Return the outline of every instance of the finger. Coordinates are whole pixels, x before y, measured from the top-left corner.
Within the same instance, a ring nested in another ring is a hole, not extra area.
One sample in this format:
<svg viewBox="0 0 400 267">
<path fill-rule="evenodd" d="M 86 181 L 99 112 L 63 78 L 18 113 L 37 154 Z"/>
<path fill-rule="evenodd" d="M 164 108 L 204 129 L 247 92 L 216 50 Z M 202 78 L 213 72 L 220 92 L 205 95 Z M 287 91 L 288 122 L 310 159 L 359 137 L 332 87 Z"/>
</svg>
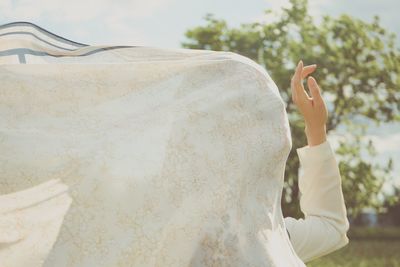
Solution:
<svg viewBox="0 0 400 267">
<path fill-rule="evenodd" d="M 321 94 L 321 90 L 317 82 L 314 77 L 310 76 L 309 78 L 308 76 L 307 83 L 310 90 L 310 92 L 315 103 L 323 103 L 322 95 Z"/>
<path fill-rule="evenodd" d="M 310 74 L 315 71 L 316 67 L 316 64 L 311 64 L 313 65 L 309 65 L 303 68 L 302 75 L 303 80 L 305 78 Z"/>
<path fill-rule="evenodd" d="M 304 87 L 302 83 L 302 79 L 301 74 L 303 67 L 303 62 L 300 60 L 299 64 L 297 66 L 293 81 L 294 85 L 294 89 L 296 90 L 296 96 L 299 101 L 304 101 L 310 98 L 304 89 Z"/>
</svg>

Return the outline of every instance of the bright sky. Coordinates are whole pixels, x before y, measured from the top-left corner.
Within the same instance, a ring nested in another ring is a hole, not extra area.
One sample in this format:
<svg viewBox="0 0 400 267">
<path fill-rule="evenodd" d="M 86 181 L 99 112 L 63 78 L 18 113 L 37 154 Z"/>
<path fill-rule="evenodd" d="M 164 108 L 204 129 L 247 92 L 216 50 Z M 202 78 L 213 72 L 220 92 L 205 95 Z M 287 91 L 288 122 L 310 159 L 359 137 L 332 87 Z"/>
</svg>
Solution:
<svg viewBox="0 0 400 267">
<path fill-rule="evenodd" d="M 246 0 L 200 0 L 196 1 L 190 0 L 67 0 L 0 0 L 0 24 L 16 21 L 30 21 L 54 33 L 75 41 L 92 45 L 99 44 L 140 45 L 157 46 L 171 48 L 180 48 L 180 42 L 184 40 L 184 32 L 192 27 L 204 24 L 204 15 L 209 12 L 215 14 L 217 18 L 224 18 L 230 26 L 236 26 L 245 23 L 261 20 L 265 9 L 270 8 L 279 12 L 280 7 L 288 5 L 289 0 Z M 373 15 L 379 15 L 381 19 L 381 24 L 388 30 L 396 33 L 400 44 L 400 18 L 398 14 L 400 9 L 400 1 L 396 0 L 330 0 L 309 0 L 310 13 L 319 21 L 321 15 L 326 14 L 334 16 L 345 13 L 371 22 Z M 384 162 L 391 155 L 395 161 L 395 175 L 397 183 L 400 187 L 400 125 L 394 125 L 381 130 L 374 128 L 368 133 L 375 140 L 380 156 L 380 161 Z"/>
<path fill-rule="evenodd" d="M 217 17 L 226 19 L 229 25 L 233 26 L 261 19 L 263 15 L 263 11 L 268 8 L 279 10 L 281 6 L 287 6 L 289 1 L 267 0 L 197 0 L 93 0 L 0 0 L 0 24 L 20 20 L 30 21 L 66 38 L 89 44 L 125 44 L 159 46 L 177 48 L 184 39 L 184 33 L 187 29 L 204 23 L 203 17 L 208 12 L 214 13 Z M 400 1 L 396 0 L 334 0 L 309 0 L 310 13 L 318 19 L 321 14 L 329 14 L 335 16 L 344 12 L 370 21 L 373 15 L 378 14 L 382 19 L 382 24 L 390 30 L 396 32 L 400 37 L 400 17 L 397 13 L 400 9 Z"/>
</svg>

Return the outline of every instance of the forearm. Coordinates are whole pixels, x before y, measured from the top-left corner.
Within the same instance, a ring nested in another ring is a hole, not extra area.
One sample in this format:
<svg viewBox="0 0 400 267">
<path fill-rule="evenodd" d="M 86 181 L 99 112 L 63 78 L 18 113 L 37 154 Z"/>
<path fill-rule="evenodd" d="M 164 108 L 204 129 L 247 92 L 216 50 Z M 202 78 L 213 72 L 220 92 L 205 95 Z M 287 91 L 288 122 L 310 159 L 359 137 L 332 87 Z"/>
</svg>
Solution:
<svg viewBox="0 0 400 267">
<path fill-rule="evenodd" d="M 341 178 L 338 166 L 331 147 L 328 140 L 318 145 L 301 147 L 297 149 L 302 169 L 299 179 L 300 199 L 300 207 L 305 216 L 305 219 L 296 219 L 289 217 L 285 218 L 285 223 L 290 235 L 291 241 L 296 252 L 303 261 L 308 261 L 327 254 L 342 247 L 348 243 L 348 239 L 346 233 L 349 227 L 341 185 Z"/>
</svg>

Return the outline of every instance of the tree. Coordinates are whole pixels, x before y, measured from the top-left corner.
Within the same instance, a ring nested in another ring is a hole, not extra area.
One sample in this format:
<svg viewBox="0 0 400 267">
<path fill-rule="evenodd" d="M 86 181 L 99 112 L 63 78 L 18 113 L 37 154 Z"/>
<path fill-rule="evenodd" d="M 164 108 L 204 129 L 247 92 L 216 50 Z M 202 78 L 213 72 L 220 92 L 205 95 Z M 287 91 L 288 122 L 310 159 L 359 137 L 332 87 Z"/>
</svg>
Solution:
<svg viewBox="0 0 400 267">
<path fill-rule="evenodd" d="M 400 226 L 400 188 L 395 187 L 394 190 L 394 194 L 385 199 L 382 209 L 386 210 L 385 211 L 381 216 L 381 217 L 384 222 L 384 223 L 388 223 L 396 226 Z"/>
<path fill-rule="evenodd" d="M 275 19 L 269 23 L 259 22 L 242 24 L 236 28 L 230 28 L 225 20 L 217 19 L 210 13 L 205 16 L 206 26 L 199 26 L 188 30 L 185 34 L 187 41 L 180 43 L 186 48 L 236 52 L 252 59 L 265 67 L 279 88 L 282 96 L 286 102 L 293 140 L 293 147 L 288 159 L 285 175 L 285 183 L 282 200 L 283 212 L 289 216 L 302 216 L 299 207 L 298 175 L 299 163 L 295 149 L 307 143 L 304 133 L 304 123 L 291 98 L 290 80 L 297 62 L 301 58 L 305 64 L 317 63 L 317 71 L 313 75 L 318 81 L 328 105 L 329 119 L 326 132 L 348 131 L 351 135 L 341 141 L 337 153 L 341 159 L 339 165 L 343 180 L 343 188 L 349 215 L 355 216 L 366 206 L 377 207 L 383 203 L 379 200 L 383 183 L 392 169 L 391 159 L 386 166 L 374 165 L 361 155 L 366 151 L 372 157 L 377 156 L 371 140 L 365 140 L 361 138 L 365 132 L 364 122 L 379 124 L 383 122 L 400 121 L 400 114 L 400 52 L 395 43 L 395 35 L 388 32 L 380 26 L 379 17 L 375 16 L 372 22 L 366 22 L 344 14 L 336 18 L 324 15 L 321 24 L 316 25 L 308 12 L 308 0 L 291 0 L 290 8 L 283 8 L 280 16 L 274 16 L 271 10 L 265 10 L 265 16 Z"/>
</svg>

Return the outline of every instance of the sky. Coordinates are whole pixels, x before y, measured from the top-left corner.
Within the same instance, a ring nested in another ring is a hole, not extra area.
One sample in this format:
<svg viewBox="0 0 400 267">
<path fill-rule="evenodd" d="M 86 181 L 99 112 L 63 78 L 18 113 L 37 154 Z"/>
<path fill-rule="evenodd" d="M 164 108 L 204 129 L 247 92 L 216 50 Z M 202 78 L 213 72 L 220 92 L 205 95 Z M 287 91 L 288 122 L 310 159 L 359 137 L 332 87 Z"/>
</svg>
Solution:
<svg viewBox="0 0 400 267">
<path fill-rule="evenodd" d="M 0 24 L 18 21 L 27 21 L 32 22 L 54 33 L 74 41 L 91 45 L 127 45 L 154 46 L 168 48 L 181 48 L 180 42 L 185 41 L 184 35 L 185 31 L 193 27 L 205 24 L 204 17 L 206 13 L 212 13 L 218 18 L 225 19 L 229 26 L 235 27 L 241 24 L 264 20 L 264 9 L 271 9 L 278 13 L 282 7 L 290 5 L 288 0 L 279 1 L 275 0 L 205 0 L 199 1 L 185 0 L 69 0 L 0 0 Z M 309 7 L 310 13 L 318 23 L 323 15 L 337 16 L 345 13 L 370 22 L 375 14 L 380 17 L 381 25 L 389 31 L 396 33 L 399 46 L 400 46 L 400 1 L 396 0 L 309 0 Z M 373 139 L 379 154 L 378 162 L 384 163 L 390 157 L 394 158 L 395 169 L 393 173 L 396 185 L 400 186 L 400 124 L 392 124 L 381 127 L 373 127 L 368 131 L 367 136 Z"/>
<path fill-rule="evenodd" d="M 50 31 L 72 40 L 92 45 L 99 44 L 142 45 L 180 48 L 180 42 L 184 40 L 184 34 L 187 29 L 206 23 L 203 18 L 206 13 L 213 13 L 216 17 L 225 19 L 230 26 L 238 26 L 242 23 L 263 20 L 264 10 L 268 8 L 279 11 L 282 6 L 288 6 L 289 0 L 276 1 L 260 0 L 201 0 L 196 1 L 190 0 L 87 0 L 0 0 L 0 23 L 2 24 L 13 21 L 23 20 L 32 22 Z M 370 21 L 374 15 L 380 15 L 382 23 L 387 29 L 400 35 L 400 17 L 397 12 L 400 8 L 400 0 L 337 0 L 333 1 L 321 0 L 309 0 L 310 13 L 318 20 L 324 13 L 334 16 L 345 13 Z"/>
</svg>

